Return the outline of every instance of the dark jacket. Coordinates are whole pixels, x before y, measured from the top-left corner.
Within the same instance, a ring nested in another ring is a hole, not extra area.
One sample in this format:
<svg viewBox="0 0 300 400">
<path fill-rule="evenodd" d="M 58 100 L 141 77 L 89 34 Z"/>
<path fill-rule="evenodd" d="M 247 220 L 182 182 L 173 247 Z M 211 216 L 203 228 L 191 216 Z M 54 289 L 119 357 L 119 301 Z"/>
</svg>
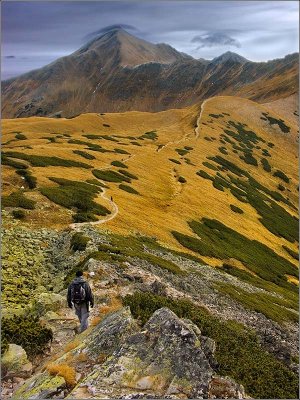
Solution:
<svg viewBox="0 0 300 400">
<path fill-rule="evenodd" d="M 92 293 L 91 289 L 88 282 L 86 281 L 81 277 L 76 277 L 70 284 L 68 288 L 67 297 L 68 306 L 71 308 L 72 308 L 72 298 L 71 300 L 72 287 L 74 283 L 84 282 L 84 288 L 86 292 L 86 301 L 88 311 L 89 309 L 89 304 L 90 304 L 92 308 L 94 305 L 94 297 Z"/>
</svg>

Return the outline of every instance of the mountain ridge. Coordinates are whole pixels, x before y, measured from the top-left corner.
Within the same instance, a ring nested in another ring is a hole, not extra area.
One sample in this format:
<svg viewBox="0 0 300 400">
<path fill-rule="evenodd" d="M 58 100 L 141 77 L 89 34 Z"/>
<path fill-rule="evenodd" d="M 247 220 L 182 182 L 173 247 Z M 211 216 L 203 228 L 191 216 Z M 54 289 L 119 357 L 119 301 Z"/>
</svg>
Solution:
<svg viewBox="0 0 300 400">
<path fill-rule="evenodd" d="M 42 68 L 30 72 L 2 83 L 2 114 L 4 118 L 34 116 L 49 116 L 57 113 L 61 116 L 69 117 L 86 112 L 122 112 L 131 110 L 157 112 L 171 108 L 179 108 L 191 105 L 215 95 L 237 95 L 259 101 L 272 101 L 298 92 L 298 58 L 295 53 L 282 59 L 262 63 L 246 62 L 244 58 L 234 53 L 226 53 L 211 61 L 195 59 L 165 44 L 153 44 L 134 36 L 123 30 L 114 29 L 92 40 L 68 56 L 63 57 Z"/>
</svg>

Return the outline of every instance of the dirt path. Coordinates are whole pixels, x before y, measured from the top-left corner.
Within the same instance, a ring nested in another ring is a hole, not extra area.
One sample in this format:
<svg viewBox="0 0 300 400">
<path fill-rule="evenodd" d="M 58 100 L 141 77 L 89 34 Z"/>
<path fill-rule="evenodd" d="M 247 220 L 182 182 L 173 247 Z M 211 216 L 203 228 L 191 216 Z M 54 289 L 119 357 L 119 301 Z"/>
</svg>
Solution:
<svg viewBox="0 0 300 400">
<path fill-rule="evenodd" d="M 70 228 L 76 230 L 82 226 L 87 225 L 98 225 L 103 224 L 115 218 L 117 215 L 119 211 L 117 204 L 110 198 L 106 195 L 106 189 L 102 187 L 102 191 L 100 195 L 104 200 L 108 201 L 111 207 L 111 212 L 109 215 L 102 219 L 96 221 L 79 223 L 73 223 L 69 225 Z M 126 162 L 130 159 L 134 157 L 136 155 L 130 155 L 130 156 L 123 160 L 122 161 L 122 162 Z M 98 169 L 100 170 L 105 170 L 111 168 L 110 164 L 104 167 Z M 98 181 L 105 185 L 105 182 L 101 180 Z"/>
<path fill-rule="evenodd" d="M 195 134 L 197 140 L 199 137 L 200 132 L 199 130 L 200 126 L 200 122 L 204 108 L 204 106 L 209 99 L 207 99 L 203 101 L 201 105 L 201 109 L 196 125 L 198 126 L 195 129 Z"/>
</svg>

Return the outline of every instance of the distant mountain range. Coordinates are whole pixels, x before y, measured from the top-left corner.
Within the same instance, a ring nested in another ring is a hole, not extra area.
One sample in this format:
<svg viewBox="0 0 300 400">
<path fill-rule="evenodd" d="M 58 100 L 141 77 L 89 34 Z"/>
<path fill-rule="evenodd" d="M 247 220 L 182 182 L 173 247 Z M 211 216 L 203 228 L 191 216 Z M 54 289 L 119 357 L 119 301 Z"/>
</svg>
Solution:
<svg viewBox="0 0 300 400">
<path fill-rule="evenodd" d="M 278 59 L 267 62 L 252 62 L 235 53 L 228 52 L 210 61 L 201 59 L 197 60 L 190 56 L 180 52 L 166 44 L 153 44 L 138 38 L 121 29 L 112 29 L 89 42 L 71 55 L 63 57 L 44 67 L 27 73 L 15 78 L 2 82 L 2 118 L 9 118 L 33 116 L 57 116 L 68 117 L 87 112 L 120 112 L 134 110 L 155 112 L 172 108 L 181 108 L 217 95 L 235 95 L 262 102 L 270 101 L 289 96 L 298 91 L 298 53 L 288 55 L 282 59 Z"/>
</svg>

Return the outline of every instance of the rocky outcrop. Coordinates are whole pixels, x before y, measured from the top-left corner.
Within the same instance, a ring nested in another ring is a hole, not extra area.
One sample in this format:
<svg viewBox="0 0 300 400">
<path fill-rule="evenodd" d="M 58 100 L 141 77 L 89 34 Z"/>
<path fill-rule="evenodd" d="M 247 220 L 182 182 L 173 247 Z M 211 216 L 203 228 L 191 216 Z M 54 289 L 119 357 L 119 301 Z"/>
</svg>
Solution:
<svg viewBox="0 0 300 400">
<path fill-rule="evenodd" d="M 55 365 L 60 365 L 72 357 L 84 355 L 84 359 L 88 360 L 84 373 L 79 375 L 77 385 L 66 395 L 66 385 L 62 376 L 52 377 L 47 370 L 39 373 L 28 380 L 15 394 L 16 399 L 21 397 L 25 399 L 44 398 L 51 398 L 56 395 L 60 398 L 188 398 L 240 398 L 245 397 L 244 388 L 228 378 L 217 376 L 214 370 L 215 363 L 213 358 L 215 347 L 214 341 L 202 335 L 198 327 L 188 320 L 178 318 L 174 313 L 167 308 L 162 308 L 156 311 L 141 329 L 131 315 L 129 308 L 125 307 L 118 311 L 110 314 L 84 337 L 79 345 L 55 361 Z"/>
<path fill-rule="evenodd" d="M 21 346 L 14 344 L 9 344 L 8 347 L 1 360 L 1 374 L 6 378 L 18 377 L 25 378 L 29 377 L 32 371 L 32 363 L 28 361 L 27 355 L 25 351 Z"/>
</svg>

